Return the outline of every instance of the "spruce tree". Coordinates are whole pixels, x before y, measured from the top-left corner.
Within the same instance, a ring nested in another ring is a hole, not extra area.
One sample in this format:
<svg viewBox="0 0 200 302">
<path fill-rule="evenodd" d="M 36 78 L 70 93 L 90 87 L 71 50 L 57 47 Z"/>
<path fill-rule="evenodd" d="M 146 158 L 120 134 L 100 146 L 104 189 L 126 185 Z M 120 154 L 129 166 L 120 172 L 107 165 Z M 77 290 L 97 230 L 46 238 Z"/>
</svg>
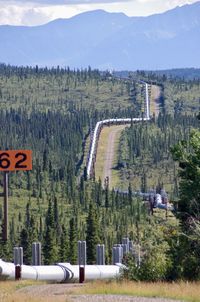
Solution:
<svg viewBox="0 0 200 302">
<path fill-rule="evenodd" d="M 90 203 L 88 215 L 87 220 L 86 240 L 87 244 L 87 260 L 88 264 L 92 264 L 96 263 L 96 246 L 99 242 L 99 228 L 98 224 L 97 213 L 92 203 Z"/>
<path fill-rule="evenodd" d="M 43 250 L 44 258 L 44 263 L 47 265 L 55 263 L 57 260 L 58 262 L 58 250 L 56 242 L 56 238 L 54 229 L 48 225 L 46 228 L 46 230 L 44 238 L 44 246 Z"/>
<path fill-rule="evenodd" d="M 58 259 L 58 249 L 56 239 L 56 234 L 54 217 L 54 213 L 52 203 L 50 199 L 46 218 L 46 229 L 44 239 L 44 248 L 43 246 L 44 262 L 46 264 L 51 264 L 55 263 Z"/>
<path fill-rule="evenodd" d="M 69 244 L 68 257 L 71 264 L 76 264 L 77 260 L 77 226 L 75 224 L 75 219 L 73 218 L 70 219 L 69 232 Z"/>
<path fill-rule="evenodd" d="M 66 229 L 64 225 L 62 225 L 62 231 L 60 239 L 59 254 L 59 261 L 64 262 L 68 261 L 67 260 L 69 246 L 69 242 Z"/>
<path fill-rule="evenodd" d="M 20 238 L 19 243 L 22 248 L 23 246 L 24 263 L 27 264 L 31 264 L 32 247 L 32 243 L 38 240 L 38 235 L 37 230 L 35 224 L 35 219 L 31 216 L 29 221 L 29 225 L 23 228 L 20 234 Z"/>
</svg>

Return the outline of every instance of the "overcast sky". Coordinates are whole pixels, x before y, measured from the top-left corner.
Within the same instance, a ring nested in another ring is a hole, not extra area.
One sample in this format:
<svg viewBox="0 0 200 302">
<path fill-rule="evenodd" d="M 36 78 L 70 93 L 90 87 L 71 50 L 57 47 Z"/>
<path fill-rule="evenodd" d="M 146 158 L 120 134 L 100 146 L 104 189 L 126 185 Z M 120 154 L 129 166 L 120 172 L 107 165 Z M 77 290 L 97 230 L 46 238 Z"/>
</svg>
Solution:
<svg viewBox="0 0 200 302">
<path fill-rule="evenodd" d="M 98 9 L 103 9 L 109 12 L 123 12 L 129 16 L 145 16 L 157 13 L 160 13 L 178 6 L 186 4 L 191 4 L 200 0 L 0 0 L 0 24 L 21 25 L 38 25 L 43 24 L 58 18 L 67 18 L 86 11 Z"/>
</svg>

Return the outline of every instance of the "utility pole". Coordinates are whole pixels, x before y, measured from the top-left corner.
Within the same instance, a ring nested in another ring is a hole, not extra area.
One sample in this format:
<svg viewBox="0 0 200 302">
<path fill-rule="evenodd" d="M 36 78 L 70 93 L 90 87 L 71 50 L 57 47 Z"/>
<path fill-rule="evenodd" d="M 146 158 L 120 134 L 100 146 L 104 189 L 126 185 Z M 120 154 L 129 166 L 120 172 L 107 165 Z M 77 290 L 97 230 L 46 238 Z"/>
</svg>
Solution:
<svg viewBox="0 0 200 302">
<path fill-rule="evenodd" d="M 11 171 L 25 171 L 32 170 L 32 151 L 30 150 L 6 150 L 4 151 L 0 151 L 0 171 L 3 171 L 4 175 L 3 193 L 0 193 L 0 196 L 4 198 L 4 218 L 2 234 L 2 238 L 5 243 L 8 239 L 8 172 Z"/>
<path fill-rule="evenodd" d="M 4 242 L 5 240 L 5 243 L 8 239 L 8 172 L 2 172 L 4 173 L 3 180 L 3 193 L 0 194 L 0 196 L 4 198 L 4 216 L 3 221 L 2 238 Z"/>
</svg>

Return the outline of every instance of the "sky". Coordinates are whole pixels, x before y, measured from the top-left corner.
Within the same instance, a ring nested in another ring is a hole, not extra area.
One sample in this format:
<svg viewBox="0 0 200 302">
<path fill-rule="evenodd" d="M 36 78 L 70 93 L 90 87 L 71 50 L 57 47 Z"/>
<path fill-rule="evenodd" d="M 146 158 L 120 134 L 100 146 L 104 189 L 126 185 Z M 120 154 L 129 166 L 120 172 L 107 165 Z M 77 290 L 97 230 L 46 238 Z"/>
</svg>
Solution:
<svg viewBox="0 0 200 302">
<path fill-rule="evenodd" d="M 58 18 L 69 18 L 77 14 L 87 11 L 98 9 L 103 9 L 108 12 L 122 12 L 129 16 L 146 16 L 157 13 L 161 13 L 177 6 L 181 6 L 186 4 L 190 4 L 200 1 L 198 0 L 0 0 L 0 25 L 6 24 L 13 25 L 19 25 L 34 26 L 44 24 Z"/>
</svg>

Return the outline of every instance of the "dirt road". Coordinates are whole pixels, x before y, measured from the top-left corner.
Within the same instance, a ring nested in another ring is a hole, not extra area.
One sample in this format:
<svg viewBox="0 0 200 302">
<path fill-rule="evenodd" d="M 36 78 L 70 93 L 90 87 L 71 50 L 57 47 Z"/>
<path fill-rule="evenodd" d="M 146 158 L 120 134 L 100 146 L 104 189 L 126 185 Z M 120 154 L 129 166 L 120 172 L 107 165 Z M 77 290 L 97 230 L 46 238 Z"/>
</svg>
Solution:
<svg viewBox="0 0 200 302">
<path fill-rule="evenodd" d="M 120 132 L 128 125 L 120 125 L 118 126 L 114 126 L 110 127 L 110 132 L 109 132 L 106 144 L 105 155 L 105 159 L 103 173 L 102 180 L 104 181 L 106 178 L 107 176 L 109 179 L 109 186 L 111 189 L 112 185 L 112 170 L 114 166 L 115 152 L 117 151 L 117 147 L 118 147 Z"/>
<path fill-rule="evenodd" d="M 151 114 L 154 113 L 155 117 L 159 117 L 158 116 L 160 109 L 160 103 L 161 89 L 158 85 L 152 85 L 151 88 L 151 102 L 150 106 L 151 110 Z"/>
</svg>

